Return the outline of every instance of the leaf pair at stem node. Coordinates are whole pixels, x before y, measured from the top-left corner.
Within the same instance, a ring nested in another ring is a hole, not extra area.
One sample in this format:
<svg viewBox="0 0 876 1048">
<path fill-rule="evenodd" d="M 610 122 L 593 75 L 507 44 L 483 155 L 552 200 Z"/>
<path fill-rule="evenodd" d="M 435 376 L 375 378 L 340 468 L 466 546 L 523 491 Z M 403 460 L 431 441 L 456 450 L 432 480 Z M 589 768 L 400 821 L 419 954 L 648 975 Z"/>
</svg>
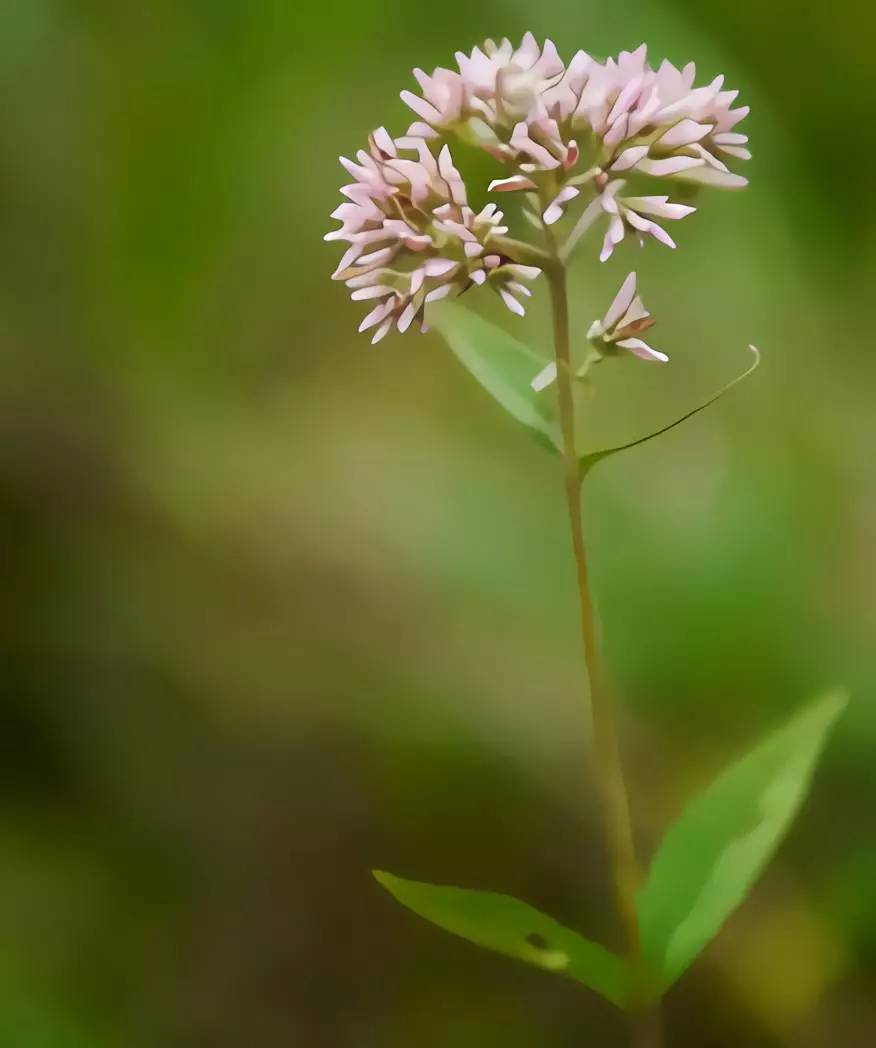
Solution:
<svg viewBox="0 0 876 1048">
<path fill-rule="evenodd" d="M 420 883 L 375 870 L 378 882 L 407 908 L 440 927 L 478 945 L 582 983 L 618 1007 L 632 1011 L 660 997 L 692 963 L 742 901 L 772 857 L 805 798 L 817 762 L 833 726 L 847 704 L 844 694 L 832 693 L 809 706 L 723 771 L 701 795 L 692 801 L 664 837 L 637 900 L 643 954 L 641 966 L 635 966 L 516 898 L 501 894 Z"/>
</svg>

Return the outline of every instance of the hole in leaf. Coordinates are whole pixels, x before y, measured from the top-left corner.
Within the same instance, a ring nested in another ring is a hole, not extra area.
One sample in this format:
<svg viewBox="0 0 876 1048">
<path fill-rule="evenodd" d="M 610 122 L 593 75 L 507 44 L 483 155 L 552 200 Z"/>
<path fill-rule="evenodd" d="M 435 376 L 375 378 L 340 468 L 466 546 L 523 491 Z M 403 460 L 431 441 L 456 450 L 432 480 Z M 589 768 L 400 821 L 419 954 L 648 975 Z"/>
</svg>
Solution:
<svg viewBox="0 0 876 1048">
<path fill-rule="evenodd" d="M 548 950 L 548 944 L 544 937 L 537 933 L 533 932 L 526 937 L 526 942 L 535 948 L 541 950 Z"/>
</svg>

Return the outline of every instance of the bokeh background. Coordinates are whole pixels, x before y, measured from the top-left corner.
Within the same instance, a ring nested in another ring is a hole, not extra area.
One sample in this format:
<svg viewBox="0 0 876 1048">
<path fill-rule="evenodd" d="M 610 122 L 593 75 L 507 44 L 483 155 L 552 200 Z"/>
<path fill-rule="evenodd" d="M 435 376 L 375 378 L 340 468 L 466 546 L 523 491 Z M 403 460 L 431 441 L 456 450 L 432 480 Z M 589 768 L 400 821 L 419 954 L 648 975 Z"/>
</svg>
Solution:
<svg viewBox="0 0 876 1048">
<path fill-rule="evenodd" d="M 759 889 L 667 999 L 670 1045 L 822 1048 L 876 1043 L 876 660 L 873 289 L 876 264 L 871 126 L 874 15 L 855 0 L 822 5 L 588 0 L 300 3 L 289 0 L 5 0 L 0 9 L 0 487 L 3 551 L 0 621 L 3 643 L 0 823 L 0 1045 L 12 1048 L 358 1048 L 623 1045 L 619 1017 L 583 989 L 455 941 L 397 907 L 370 878 L 369 869 L 515 893 L 593 936 L 616 941 L 589 769 L 570 559 L 557 466 L 473 382 L 436 337 L 391 338 L 375 349 L 354 333 L 361 311 L 329 277 L 339 252 L 321 241 L 343 177 L 336 156 L 358 149 L 372 125 L 407 126 L 399 96 L 415 64 L 430 68 L 489 35 L 550 34 L 567 56 L 580 46 L 600 55 L 649 41 L 653 58 L 697 59 L 704 77 L 723 71 L 752 106 L 750 190 L 703 196 L 701 212 L 678 228 L 679 250 L 626 248 L 602 269 L 587 250 L 572 278 L 576 323 L 589 323 L 633 263 L 660 322 L 653 341 L 673 356 L 667 368 L 616 365 L 598 398 L 592 440 L 631 437 L 685 408 L 747 364 L 746 343 L 761 345 L 766 361 L 753 380 L 696 421 L 594 473 L 586 512 L 608 658 L 624 711 L 624 744 L 642 849 L 648 855 L 685 798 L 751 739 L 824 688 L 844 683 L 855 699 L 822 764 L 812 799 Z M 547 352 L 543 297 L 525 322 L 502 320 Z"/>
</svg>

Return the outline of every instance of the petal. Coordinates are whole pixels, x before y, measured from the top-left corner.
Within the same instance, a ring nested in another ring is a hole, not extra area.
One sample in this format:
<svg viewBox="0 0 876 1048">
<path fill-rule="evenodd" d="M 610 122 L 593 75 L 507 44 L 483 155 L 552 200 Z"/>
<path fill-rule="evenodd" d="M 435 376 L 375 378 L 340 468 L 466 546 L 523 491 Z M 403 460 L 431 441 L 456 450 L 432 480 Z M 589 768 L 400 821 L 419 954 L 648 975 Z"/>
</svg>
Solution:
<svg viewBox="0 0 876 1048">
<path fill-rule="evenodd" d="M 391 157 L 396 156 L 396 149 L 395 144 L 384 126 L 373 131 L 372 136 L 374 142 L 381 151 Z"/>
<path fill-rule="evenodd" d="M 511 272 L 515 276 L 530 281 L 534 280 L 541 275 L 542 270 L 536 267 L 523 265 L 515 263 L 510 263 L 505 266 L 503 271 Z"/>
<path fill-rule="evenodd" d="M 626 216 L 627 220 L 632 227 L 645 234 L 649 234 L 660 242 L 673 249 L 676 249 L 676 244 L 670 235 L 660 226 L 656 223 L 642 217 L 633 212 L 628 212 Z"/>
<path fill-rule="evenodd" d="M 397 323 L 397 327 L 400 333 L 404 333 L 410 326 L 416 315 L 418 308 L 412 300 L 407 306 L 400 316 Z"/>
<path fill-rule="evenodd" d="M 391 329 L 393 322 L 391 317 L 383 322 L 377 330 L 371 340 L 371 344 L 375 344 L 382 340 Z"/>
<path fill-rule="evenodd" d="M 649 146 L 635 146 L 622 151 L 608 170 L 614 171 L 625 171 L 632 168 L 648 155 L 649 150 Z"/>
<path fill-rule="evenodd" d="M 603 137 L 603 141 L 606 147 L 612 149 L 620 144 L 628 134 L 629 119 L 627 115 L 623 115 L 613 123 Z"/>
<path fill-rule="evenodd" d="M 516 175 L 503 179 L 493 180 L 488 187 L 488 192 L 507 192 L 536 189 L 536 184 L 532 181 L 524 176 L 520 175 Z"/>
<path fill-rule="evenodd" d="M 546 225 L 552 225 L 562 217 L 564 213 L 564 209 L 563 205 L 580 194 L 580 190 L 573 186 L 566 186 L 559 192 L 543 213 L 543 220 Z"/>
<path fill-rule="evenodd" d="M 393 288 L 382 285 L 373 285 L 355 290 L 351 295 L 351 300 L 355 301 L 366 300 L 373 298 L 383 297 L 393 294 Z"/>
<path fill-rule="evenodd" d="M 392 311 L 394 307 L 394 299 L 391 298 L 385 302 L 378 305 L 364 318 L 359 327 L 359 332 L 363 332 L 384 320 Z"/>
<path fill-rule="evenodd" d="M 625 231 L 623 221 L 615 215 L 612 219 L 605 236 L 602 250 L 600 254 L 600 261 L 605 262 L 610 258 L 616 246 L 624 239 Z"/>
<path fill-rule="evenodd" d="M 669 359 L 667 355 L 651 347 L 641 339 L 634 338 L 621 341 L 616 343 L 619 347 L 627 350 L 641 359 L 648 361 L 652 361 L 667 362 Z"/>
<path fill-rule="evenodd" d="M 667 131 L 657 142 L 657 146 L 667 149 L 679 148 L 701 140 L 712 130 L 713 124 L 699 123 L 689 118 L 681 120 Z"/>
<path fill-rule="evenodd" d="M 725 164 L 712 153 L 699 143 L 694 143 L 689 148 L 693 151 L 695 155 L 700 157 L 710 166 L 725 173 L 729 170 Z"/>
<path fill-rule="evenodd" d="M 629 308 L 636 293 L 637 277 L 635 272 L 631 272 L 624 281 L 601 324 L 606 331 L 612 329 L 618 320 Z"/>
<path fill-rule="evenodd" d="M 556 380 L 557 374 L 557 366 L 554 360 L 545 366 L 532 380 L 530 384 L 534 391 L 539 392 L 546 388 Z"/>
<path fill-rule="evenodd" d="M 642 173 L 658 177 L 671 176 L 690 169 L 703 166 L 705 161 L 697 157 L 678 156 L 658 159 L 649 158 L 639 162 L 639 169 Z"/>
<path fill-rule="evenodd" d="M 407 135 L 419 139 L 430 139 L 439 137 L 438 132 L 428 124 L 424 122 L 415 122 L 408 127 Z M 409 139 L 400 139 L 398 144 L 405 148 L 409 148 L 413 147 L 409 144 Z"/>
<path fill-rule="evenodd" d="M 511 293 L 504 288 L 499 288 L 499 294 L 507 307 L 512 313 L 521 316 L 525 316 L 525 308 Z"/>
<path fill-rule="evenodd" d="M 641 91 L 643 79 L 642 76 L 636 76 L 625 85 L 618 96 L 608 118 L 609 123 L 613 124 L 623 115 L 624 117 Z"/>
<path fill-rule="evenodd" d="M 679 220 L 695 212 L 696 208 L 686 205 L 669 202 L 667 197 L 663 196 L 627 197 L 624 202 L 626 207 L 638 213 L 673 220 Z"/>
<path fill-rule="evenodd" d="M 741 146 L 747 144 L 749 140 L 749 136 L 731 132 L 724 132 L 713 135 L 713 141 L 717 144 L 722 146 L 729 145 Z"/>
<path fill-rule="evenodd" d="M 406 90 L 400 93 L 401 100 L 419 116 L 428 122 L 435 122 L 440 121 L 440 114 L 438 110 L 423 99 L 410 91 Z"/>
<path fill-rule="evenodd" d="M 332 275 L 332 279 L 342 279 L 341 275 L 359 256 L 361 249 L 361 245 L 352 245 L 345 253 L 342 257 L 338 266 Z"/>
<path fill-rule="evenodd" d="M 393 254 L 396 248 L 390 247 L 385 247 L 361 256 L 358 260 L 357 265 L 362 266 L 366 265 L 373 266 L 377 266 L 388 260 Z"/>
<path fill-rule="evenodd" d="M 642 321 L 649 320 L 653 323 L 650 312 L 648 311 L 640 297 L 636 296 L 623 316 L 618 323 L 617 327 L 619 331 L 625 330 L 633 326 L 640 327 Z"/>
<path fill-rule="evenodd" d="M 721 188 L 732 189 L 740 189 L 748 186 L 748 179 L 733 173 L 723 172 L 704 165 L 698 168 L 687 171 L 682 176 L 685 181 Z"/>
<path fill-rule="evenodd" d="M 448 273 L 458 267 L 459 263 L 449 259 L 437 258 L 427 260 L 423 265 L 426 276 L 433 277 L 441 276 Z"/>
<path fill-rule="evenodd" d="M 445 284 L 434 289 L 426 294 L 425 299 L 426 302 L 433 302 L 444 298 L 451 294 L 454 289 L 454 284 Z"/>
</svg>

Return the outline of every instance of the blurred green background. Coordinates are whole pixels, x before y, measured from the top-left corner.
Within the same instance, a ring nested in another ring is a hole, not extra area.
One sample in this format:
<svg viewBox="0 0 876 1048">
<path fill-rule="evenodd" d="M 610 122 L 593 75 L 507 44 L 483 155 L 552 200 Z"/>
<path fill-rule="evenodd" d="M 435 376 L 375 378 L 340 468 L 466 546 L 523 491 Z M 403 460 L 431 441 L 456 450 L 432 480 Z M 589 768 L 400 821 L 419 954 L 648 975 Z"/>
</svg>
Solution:
<svg viewBox="0 0 876 1048">
<path fill-rule="evenodd" d="M 579 46 L 600 55 L 649 41 L 653 60 L 697 58 L 703 78 L 723 71 L 752 106 L 750 190 L 702 195 L 700 213 L 677 229 L 680 250 L 625 248 L 600 269 L 592 240 L 572 276 L 575 322 L 589 323 L 633 264 L 659 322 L 653 343 L 673 356 L 667 368 L 617 364 L 600 396 L 592 438 L 632 437 L 697 400 L 746 364 L 748 341 L 766 354 L 758 375 L 708 414 L 594 473 L 586 512 L 609 663 L 624 709 L 624 745 L 642 847 L 647 855 L 681 803 L 739 747 L 827 686 L 847 684 L 855 699 L 823 762 L 812 799 L 760 888 L 666 1002 L 672 1046 L 859 1046 L 876 1043 L 876 645 L 875 364 L 868 313 L 876 265 L 871 122 L 874 14 L 854 0 L 822 5 L 581 0 L 301 4 L 268 0 L 7 0 L 0 8 L 0 234 L 0 490 L 4 555 L 0 607 L 4 657 L 0 823 L 0 1045 L 18 1048 L 281 1048 L 520 1048 L 624 1044 L 619 1017 L 583 989 L 453 940 L 398 908 L 370 878 L 369 869 L 516 893 L 590 935 L 616 941 L 590 778 L 570 554 L 557 465 L 486 397 L 435 337 L 394 337 L 375 349 L 354 332 L 362 311 L 329 277 L 340 251 L 321 242 L 344 177 L 336 156 L 356 150 L 376 123 L 401 132 L 409 117 L 398 96 L 415 64 L 431 68 L 490 35 L 551 35 L 567 58 Z M 547 351 L 544 288 L 530 317 L 502 321 Z"/>
</svg>

